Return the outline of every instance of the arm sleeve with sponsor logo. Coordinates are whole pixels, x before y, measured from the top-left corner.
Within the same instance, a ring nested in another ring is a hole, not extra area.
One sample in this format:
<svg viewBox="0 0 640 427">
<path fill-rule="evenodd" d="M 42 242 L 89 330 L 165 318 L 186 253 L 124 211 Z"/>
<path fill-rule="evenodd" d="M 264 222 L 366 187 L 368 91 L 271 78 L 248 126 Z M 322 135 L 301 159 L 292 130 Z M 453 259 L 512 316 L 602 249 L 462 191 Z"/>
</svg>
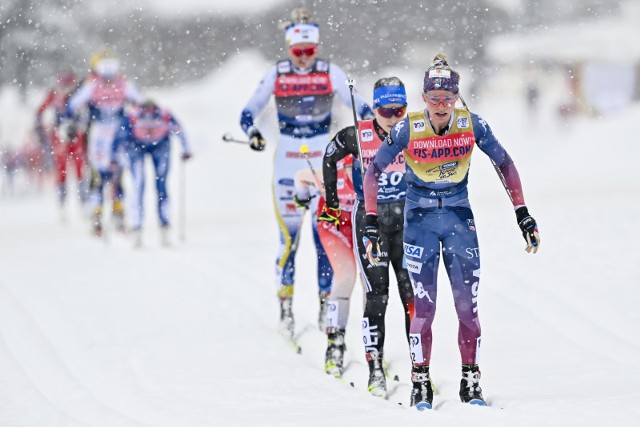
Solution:
<svg viewBox="0 0 640 427">
<path fill-rule="evenodd" d="M 488 155 L 495 169 L 515 208 L 525 205 L 521 183 L 519 175 L 514 163 L 507 152 L 497 140 L 487 122 L 479 116 L 473 113 L 471 114 L 474 133 L 477 145 L 484 153 Z"/>
<path fill-rule="evenodd" d="M 347 107 L 352 108 L 350 91 L 348 86 L 346 83 L 347 78 L 344 72 L 339 67 L 332 63 L 330 65 L 330 77 L 332 85 L 335 91 Z M 356 111 L 360 119 L 367 117 L 373 117 L 373 112 L 370 107 L 358 93 L 354 90 L 354 98 L 356 106 Z"/>
<path fill-rule="evenodd" d="M 372 164 L 366 171 L 363 188 L 364 192 L 366 213 L 370 213 L 377 214 L 378 180 L 379 176 L 396 157 L 407 145 L 409 140 L 409 122 L 407 117 L 394 126 L 391 130 L 375 156 Z"/>
<path fill-rule="evenodd" d="M 326 205 L 331 208 L 339 208 L 339 201 L 337 187 L 337 162 L 351 154 L 357 156 L 358 152 L 357 143 L 355 135 L 355 126 L 350 126 L 339 131 L 332 139 L 328 145 L 323 160 L 323 172 L 326 197 Z"/>
<path fill-rule="evenodd" d="M 242 111 L 240 123 L 243 130 L 248 134 L 250 128 L 254 127 L 254 120 L 256 116 L 260 114 L 268 102 L 273 92 L 277 75 L 276 66 L 272 66 L 263 77 L 250 99 Z"/>
</svg>

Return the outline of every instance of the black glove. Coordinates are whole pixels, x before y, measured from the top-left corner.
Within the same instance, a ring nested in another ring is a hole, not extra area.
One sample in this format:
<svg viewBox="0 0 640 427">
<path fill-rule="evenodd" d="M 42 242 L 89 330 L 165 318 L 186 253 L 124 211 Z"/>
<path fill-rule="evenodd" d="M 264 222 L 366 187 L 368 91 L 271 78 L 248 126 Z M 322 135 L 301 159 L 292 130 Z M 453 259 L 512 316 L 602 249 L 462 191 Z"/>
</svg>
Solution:
<svg viewBox="0 0 640 427">
<path fill-rule="evenodd" d="M 71 142 L 73 142 L 75 139 L 77 135 L 77 129 L 75 125 L 76 124 L 70 124 L 67 126 L 66 133 L 67 139 Z"/>
<path fill-rule="evenodd" d="M 113 174 L 115 175 L 117 173 L 119 166 L 119 165 L 116 160 L 112 160 L 109 164 L 109 171 Z"/>
<path fill-rule="evenodd" d="M 325 205 L 321 214 L 318 218 L 318 222 L 323 221 L 331 224 L 335 226 L 339 231 L 341 210 L 338 208 L 332 208 Z"/>
<path fill-rule="evenodd" d="M 36 133 L 39 143 L 43 146 L 47 146 L 48 140 L 44 127 L 42 124 L 38 122 L 35 127 Z"/>
<path fill-rule="evenodd" d="M 374 266 L 378 264 L 380 260 L 381 252 L 379 241 L 380 237 L 380 231 L 377 214 L 366 214 L 365 219 L 365 225 L 364 236 L 369 240 L 369 244 L 366 245 L 366 254 L 369 261 Z"/>
<path fill-rule="evenodd" d="M 527 245 L 525 249 L 527 253 L 533 252 L 535 254 L 539 248 L 540 244 L 540 238 L 536 222 L 533 217 L 530 216 L 526 206 L 523 206 L 515 210 L 518 224 L 527 243 Z"/>
<path fill-rule="evenodd" d="M 301 208 L 302 209 L 309 209 L 310 204 L 312 198 L 310 197 L 306 199 L 299 198 L 297 195 L 293 195 L 293 200 L 297 207 Z"/>
<path fill-rule="evenodd" d="M 248 133 L 249 141 L 249 145 L 252 150 L 259 151 L 263 151 L 266 145 L 266 141 L 261 134 L 256 128 L 251 128 Z"/>
</svg>

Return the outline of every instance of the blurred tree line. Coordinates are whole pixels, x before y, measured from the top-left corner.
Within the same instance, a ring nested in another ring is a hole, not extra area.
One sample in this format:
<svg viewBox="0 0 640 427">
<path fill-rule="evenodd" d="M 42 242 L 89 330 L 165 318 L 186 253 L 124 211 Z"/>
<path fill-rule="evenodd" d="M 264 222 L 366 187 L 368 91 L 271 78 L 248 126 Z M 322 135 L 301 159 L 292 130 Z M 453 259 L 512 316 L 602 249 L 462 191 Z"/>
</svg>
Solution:
<svg viewBox="0 0 640 427">
<path fill-rule="evenodd" d="M 585 16 L 597 16 L 618 10 L 620 0 L 583 0 L 580 7 L 565 7 L 554 0 L 528 0 L 514 12 L 500 9 L 491 0 L 463 1 L 421 0 L 393 1 L 387 0 L 310 0 L 280 2 L 265 12 L 236 14 L 202 13 L 190 15 L 158 16 L 145 6 L 99 14 L 92 12 L 92 3 L 87 0 L 2 0 L 0 7 L 0 85 L 18 85 L 24 94 L 33 86 L 39 87 L 51 85 L 58 71 L 72 69 L 81 74 L 88 71 L 89 57 L 104 47 L 110 47 L 119 54 L 124 72 L 142 86 L 168 86 L 202 77 L 221 65 L 227 59 L 243 49 L 258 49 L 267 58 L 274 61 L 286 55 L 283 32 L 277 26 L 295 7 L 304 6 L 310 11 L 321 30 L 321 57 L 336 61 L 347 72 L 374 72 L 388 65 L 427 65 L 438 50 L 444 50 L 453 65 L 461 64 L 476 70 L 480 76 L 485 65 L 484 47 L 488 37 L 508 31 L 542 28 L 556 21 Z"/>
</svg>

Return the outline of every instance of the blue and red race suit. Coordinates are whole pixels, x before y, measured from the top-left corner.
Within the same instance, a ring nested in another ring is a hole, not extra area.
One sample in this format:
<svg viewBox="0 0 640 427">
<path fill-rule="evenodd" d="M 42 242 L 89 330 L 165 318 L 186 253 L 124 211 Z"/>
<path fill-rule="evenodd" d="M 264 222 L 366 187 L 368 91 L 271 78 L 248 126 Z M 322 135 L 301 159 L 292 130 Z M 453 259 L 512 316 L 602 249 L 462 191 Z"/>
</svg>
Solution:
<svg viewBox="0 0 640 427">
<path fill-rule="evenodd" d="M 179 138 L 183 154 L 190 154 L 190 149 L 181 126 L 175 118 L 169 111 L 158 108 L 148 112 L 141 108 L 137 108 L 132 112 L 124 117 L 113 147 L 113 157 L 121 144 L 125 147 L 129 160 L 133 188 L 131 193 L 133 210 L 131 214 L 131 225 L 134 230 L 141 228 L 143 224 L 144 212 L 143 204 L 145 183 L 144 166 L 144 160 L 146 153 L 151 157 L 155 170 L 155 179 L 157 194 L 157 207 L 160 224 L 164 227 L 169 225 L 170 221 L 169 196 L 167 190 L 167 182 L 170 164 L 170 137 L 174 135 Z"/>
<path fill-rule="evenodd" d="M 423 111 L 412 113 L 404 120 L 396 124 L 377 154 L 365 177 L 365 200 L 367 213 L 377 213 L 377 197 L 378 177 L 401 151 L 405 155 L 407 170 L 407 193 L 404 217 L 404 254 L 414 291 L 415 314 L 410 327 L 410 340 L 413 363 L 417 365 L 429 365 L 432 343 L 431 327 L 435 313 L 437 292 L 437 272 L 441 251 L 451 283 L 459 324 L 458 342 L 463 364 L 477 364 L 481 335 L 477 304 L 480 269 L 479 249 L 474 218 L 467 195 L 468 175 L 472 151 L 476 146 L 490 157 L 515 207 L 525 205 L 519 175 L 511 158 L 494 136 L 488 124 L 479 116 L 463 109 L 455 109 L 445 133 L 436 134 L 430 124 L 427 113 Z"/>
</svg>

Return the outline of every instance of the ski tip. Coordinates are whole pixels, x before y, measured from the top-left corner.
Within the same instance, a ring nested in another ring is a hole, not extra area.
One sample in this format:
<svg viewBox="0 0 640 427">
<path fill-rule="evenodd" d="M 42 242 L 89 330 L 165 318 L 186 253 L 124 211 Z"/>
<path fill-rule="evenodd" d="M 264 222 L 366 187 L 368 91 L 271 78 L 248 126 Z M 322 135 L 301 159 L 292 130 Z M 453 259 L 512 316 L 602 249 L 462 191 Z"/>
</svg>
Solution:
<svg viewBox="0 0 640 427">
<path fill-rule="evenodd" d="M 487 404 L 484 400 L 478 399 L 473 399 L 469 401 L 468 404 L 472 405 L 481 406 L 487 406 Z"/>
<path fill-rule="evenodd" d="M 432 405 L 430 403 L 426 402 L 420 402 L 415 405 L 415 408 L 419 411 L 423 411 L 432 409 Z"/>
</svg>

